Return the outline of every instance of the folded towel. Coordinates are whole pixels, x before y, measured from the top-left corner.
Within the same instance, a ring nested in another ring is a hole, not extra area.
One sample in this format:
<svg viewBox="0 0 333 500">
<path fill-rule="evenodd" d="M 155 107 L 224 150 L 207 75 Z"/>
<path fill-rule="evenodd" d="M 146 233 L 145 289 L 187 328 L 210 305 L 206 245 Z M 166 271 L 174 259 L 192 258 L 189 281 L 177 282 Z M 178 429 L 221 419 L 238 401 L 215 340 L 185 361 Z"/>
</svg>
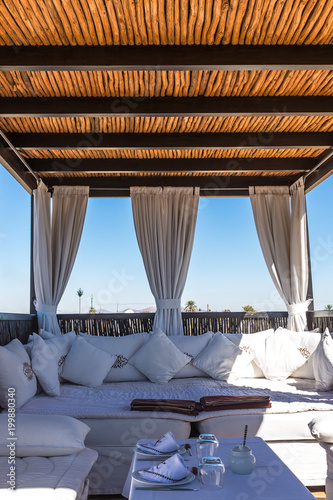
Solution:
<svg viewBox="0 0 333 500">
<path fill-rule="evenodd" d="M 209 411 L 226 410 L 235 409 L 266 408 L 270 408 L 271 406 L 270 396 L 230 396 L 219 395 L 215 396 L 208 396 L 200 398 L 200 404 L 201 402 L 204 411 Z"/>
<path fill-rule="evenodd" d="M 189 472 L 183 459 L 177 452 L 176 454 L 164 461 L 158 464 L 147 469 L 141 470 L 139 473 L 142 478 L 149 481 L 164 483 L 169 484 L 173 484 L 180 480 L 184 479 L 188 476 Z"/>
<path fill-rule="evenodd" d="M 191 400 L 160 399 L 134 399 L 131 403 L 131 411 L 159 411 L 180 413 L 190 415 L 198 415 L 198 413 L 201 409 L 202 411 L 201 404 Z"/>
<path fill-rule="evenodd" d="M 143 443 L 142 444 L 138 443 L 137 446 L 140 450 L 152 454 L 157 455 L 166 453 L 175 452 L 180 448 L 176 441 L 172 433 L 169 430 L 168 432 L 156 440 L 151 442 Z"/>
</svg>

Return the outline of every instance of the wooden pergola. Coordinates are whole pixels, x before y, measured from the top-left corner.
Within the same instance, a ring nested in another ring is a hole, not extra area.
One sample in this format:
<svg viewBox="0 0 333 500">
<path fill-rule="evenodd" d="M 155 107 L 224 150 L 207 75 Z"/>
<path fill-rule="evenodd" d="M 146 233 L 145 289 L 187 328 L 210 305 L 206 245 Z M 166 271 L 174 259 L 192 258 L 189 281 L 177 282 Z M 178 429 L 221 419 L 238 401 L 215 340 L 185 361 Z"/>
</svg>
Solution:
<svg viewBox="0 0 333 500">
<path fill-rule="evenodd" d="M 250 185 L 290 185 L 300 177 L 305 176 L 307 192 L 331 174 L 333 165 L 333 1 L 219 0 L 68 0 L 10 0 L 0 6 L 0 161 L 30 193 L 40 177 L 49 188 L 56 185 L 90 185 L 90 196 L 128 196 L 131 185 L 164 186 L 199 186 L 201 196 L 247 196 Z"/>
</svg>

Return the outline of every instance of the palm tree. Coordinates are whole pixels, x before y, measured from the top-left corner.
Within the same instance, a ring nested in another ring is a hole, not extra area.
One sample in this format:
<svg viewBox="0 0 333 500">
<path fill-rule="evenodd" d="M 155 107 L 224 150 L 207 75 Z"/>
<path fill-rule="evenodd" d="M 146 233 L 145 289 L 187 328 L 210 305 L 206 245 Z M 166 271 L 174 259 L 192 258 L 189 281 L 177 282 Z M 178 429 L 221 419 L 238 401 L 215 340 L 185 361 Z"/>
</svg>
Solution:
<svg viewBox="0 0 333 500">
<path fill-rule="evenodd" d="M 242 309 L 245 311 L 243 312 L 250 313 L 254 313 L 255 311 L 253 307 L 249 305 L 245 305 L 247 306 L 243 306 Z"/>
<path fill-rule="evenodd" d="M 325 310 L 333 310 L 333 305 L 331 304 L 329 304 L 325 306 Z"/>
<path fill-rule="evenodd" d="M 81 314 L 81 298 L 84 292 L 81 288 L 79 288 L 76 293 L 77 293 L 77 294 L 79 298 L 79 314 Z"/>
<path fill-rule="evenodd" d="M 188 300 L 185 305 L 185 310 L 189 312 L 196 312 L 197 310 L 197 306 L 194 300 Z"/>
</svg>

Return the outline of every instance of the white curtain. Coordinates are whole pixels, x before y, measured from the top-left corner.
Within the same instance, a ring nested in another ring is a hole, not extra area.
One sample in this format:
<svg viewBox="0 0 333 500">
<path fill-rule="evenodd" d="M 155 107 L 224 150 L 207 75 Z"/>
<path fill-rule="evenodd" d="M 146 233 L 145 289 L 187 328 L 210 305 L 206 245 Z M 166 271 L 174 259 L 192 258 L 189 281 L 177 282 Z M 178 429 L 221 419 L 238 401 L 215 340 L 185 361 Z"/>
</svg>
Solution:
<svg viewBox="0 0 333 500">
<path fill-rule="evenodd" d="M 184 335 L 181 314 L 181 296 L 185 285 L 193 244 L 197 215 L 199 196 L 199 188 L 167 188 L 131 187 L 131 194 L 132 206 L 135 228 L 138 242 L 150 287 L 155 299 L 157 309 L 154 320 L 154 328 L 159 328 L 168 335 Z"/>
<path fill-rule="evenodd" d="M 304 331 L 307 325 L 306 312 L 311 301 L 306 299 L 307 295 L 309 276 L 307 235 L 306 207 L 303 178 L 299 180 L 290 187 L 250 187 L 250 197 L 258 236 L 268 270 L 279 293 L 286 305 L 288 312 L 288 328 L 297 331 Z"/>
<path fill-rule="evenodd" d="M 56 315 L 56 311 L 69 279 L 75 260 L 81 237 L 89 194 L 89 187 L 54 186 L 52 206 L 52 220 L 51 216 L 51 197 L 44 184 L 40 182 L 37 189 L 33 191 L 34 202 L 33 263 L 36 299 L 35 304 L 39 327 L 55 334 L 61 334 Z"/>
</svg>

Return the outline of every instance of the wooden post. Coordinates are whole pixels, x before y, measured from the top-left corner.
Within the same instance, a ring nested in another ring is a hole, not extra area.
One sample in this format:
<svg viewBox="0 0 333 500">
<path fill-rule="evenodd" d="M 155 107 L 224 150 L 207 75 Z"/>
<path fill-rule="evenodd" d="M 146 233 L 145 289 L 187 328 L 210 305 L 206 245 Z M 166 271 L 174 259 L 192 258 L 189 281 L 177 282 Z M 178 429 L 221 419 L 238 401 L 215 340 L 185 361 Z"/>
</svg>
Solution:
<svg viewBox="0 0 333 500">
<path fill-rule="evenodd" d="M 35 298 L 35 286 L 34 282 L 33 263 L 33 251 L 34 229 L 34 202 L 33 193 L 31 196 L 31 223 L 30 240 L 31 238 L 30 245 L 30 314 L 36 314 L 36 311 L 33 302 Z"/>
</svg>

